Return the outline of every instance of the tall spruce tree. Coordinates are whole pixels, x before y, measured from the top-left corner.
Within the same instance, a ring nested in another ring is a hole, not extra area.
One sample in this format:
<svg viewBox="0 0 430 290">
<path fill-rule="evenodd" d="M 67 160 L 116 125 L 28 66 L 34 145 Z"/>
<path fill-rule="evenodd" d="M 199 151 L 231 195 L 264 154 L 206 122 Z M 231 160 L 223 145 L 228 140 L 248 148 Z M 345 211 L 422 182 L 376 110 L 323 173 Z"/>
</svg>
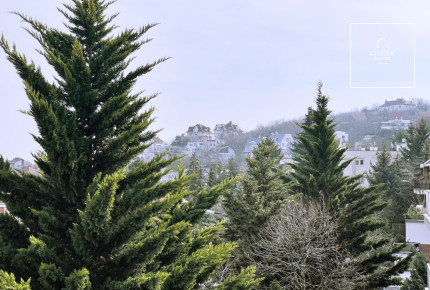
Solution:
<svg viewBox="0 0 430 290">
<path fill-rule="evenodd" d="M 386 145 L 384 145 L 381 151 L 376 154 L 377 160 L 376 164 L 371 165 L 372 170 L 367 175 L 368 180 L 370 185 L 377 185 L 382 184 L 381 190 L 384 191 L 383 199 L 386 201 L 391 201 L 389 205 L 383 210 L 383 216 L 388 219 L 391 226 L 395 223 L 404 223 L 405 215 L 410 205 L 412 196 L 410 195 L 413 191 L 412 184 L 408 182 L 404 172 L 403 171 L 403 164 L 399 158 L 392 161 L 391 155 Z"/>
<path fill-rule="evenodd" d="M 286 186 L 282 178 L 285 174 L 280 166 L 280 162 L 283 156 L 279 147 L 269 138 L 263 138 L 256 148 L 252 152 L 253 156 L 246 159 L 247 169 L 245 176 L 241 181 L 241 188 L 237 191 L 231 191 L 225 195 L 223 202 L 223 206 L 227 214 L 228 219 L 227 226 L 229 235 L 231 240 L 238 240 L 245 243 L 248 242 L 248 237 L 255 235 L 259 228 L 263 226 L 268 219 L 279 211 L 286 198 Z"/>
<path fill-rule="evenodd" d="M 344 190 L 344 186 L 354 180 L 343 175 L 343 171 L 353 160 L 343 160 L 344 153 L 348 148 L 338 148 L 338 143 L 335 138 L 335 125 L 329 117 L 331 111 L 327 109 L 328 98 L 321 93 L 322 83 L 319 83 L 317 88 L 316 109 L 308 109 L 308 114 L 305 123 L 299 124 L 302 130 L 297 136 L 296 145 L 293 150 L 293 159 L 295 162 L 290 164 L 294 171 L 291 174 L 293 182 L 291 182 L 291 191 L 295 193 L 299 193 L 303 194 L 304 198 L 320 200 L 327 206 L 329 206 L 333 198 L 342 194 Z"/>
<path fill-rule="evenodd" d="M 41 53 L 57 73 L 55 83 L 49 83 L 35 64 L 31 63 L 2 37 L 0 45 L 24 82 L 26 93 L 30 101 L 29 115 L 36 121 L 39 133 L 32 135 L 43 149 L 33 156 L 42 176 L 35 176 L 11 170 L 9 163 L 0 157 L 0 199 L 5 202 L 10 214 L 0 216 L 0 289 L 14 285 L 14 279 L 30 280 L 33 289 L 190 289 L 205 280 L 216 267 L 226 261 L 234 247 L 232 243 L 211 244 L 223 226 L 201 227 L 194 226 L 206 211 L 229 186 L 228 182 L 198 194 L 195 201 L 184 204 L 183 200 L 190 192 L 186 190 L 188 179 L 182 167 L 176 180 L 161 183 L 160 179 L 168 172 L 163 169 L 176 159 L 166 159 L 161 155 L 148 162 L 133 166 L 127 173 L 124 168 L 135 156 L 143 151 L 156 132 L 147 129 L 153 120 L 151 107 L 141 111 L 154 96 L 143 97 L 131 91 L 137 78 L 149 72 L 166 57 L 130 70 L 131 55 L 149 40 L 141 40 L 146 32 L 156 24 L 151 24 L 138 29 L 127 29 L 117 35 L 113 35 L 115 14 L 107 17 L 105 11 L 113 2 L 98 0 L 73 0 L 73 4 L 64 6 L 60 11 L 66 19 L 67 32 L 54 29 L 21 14 L 15 13 L 32 28 L 27 30 L 41 45 Z M 229 283 L 239 283 L 240 279 L 251 278 L 249 274 L 230 278 Z M 21 280 L 22 290 L 29 285 Z"/>
<path fill-rule="evenodd" d="M 195 153 L 193 153 L 190 160 L 190 165 L 189 165 L 187 170 L 187 174 L 192 176 L 189 183 L 189 189 L 194 192 L 198 192 L 204 188 L 205 186 L 205 179 L 203 169 L 200 162 Z"/>
<path fill-rule="evenodd" d="M 399 279 L 393 277 L 406 269 L 411 256 L 401 261 L 394 254 L 401 250 L 402 246 L 393 247 L 391 238 L 381 237 L 377 234 L 379 229 L 385 226 L 385 222 L 378 219 L 374 216 L 388 205 L 382 199 L 383 192 L 375 186 L 364 188 L 360 186 L 359 180 L 362 176 L 347 177 L 342 174 L 344 170 L 352 160 L 344 160 L 344 153 L 348 148 L 339 148 L 338 143 L 335 139 L 335 125 L 332 119 L 329 119 L 330 112 L 327 107 L 329 98 L 322 94 L 322 84 L 318 83 L 316 102 L 317 107 L 311 115 L 312 125 L 299 124 L 303 130 L 297 137 L 304 150 L 295 155 L 296 163 L 290 164 L 294 170 L 291 174 L 291 194 L 303 194 L 305 199 L 320 202 L 329 207 L 332 214 L 336 217 L 338 226 L 337 230 L 340 249 L 352 255 L 351 257 L 356 263 L 361 275 L 360 280 L 357 280 L 357 290 L 362 288 L 369 289 L 399 283 Z"/>
<path fill-rule="evenodd" d="M 419 166 L 430 158 L 430 143 L 429 139 L 430 135 L 430 127 L 424 119 L 422 119 L 416 124 L 412 124 L 407 130 L 405 135 L 406 143 L 406 147 L 401 148 L 401 153 L 404 160 L 406 161 L 405 164 L 410 174 L 410 179 L 417 180 L 421 175 L 421 170 Z"/>
</svg>

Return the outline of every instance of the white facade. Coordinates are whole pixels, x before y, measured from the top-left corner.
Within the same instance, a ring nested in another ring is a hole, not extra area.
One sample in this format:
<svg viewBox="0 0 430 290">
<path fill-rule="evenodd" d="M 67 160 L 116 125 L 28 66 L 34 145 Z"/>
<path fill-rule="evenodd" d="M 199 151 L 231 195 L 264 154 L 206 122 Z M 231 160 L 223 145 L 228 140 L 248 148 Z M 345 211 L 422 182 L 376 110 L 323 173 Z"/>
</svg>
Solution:
<svg viewBox="0 0 430 290">
<path fill-rule="evenodd" d="M 335 138 L 338 142 L 339 143 L 339 147 L 344 147 L 348 145 L 348 134 L 346 132 L 340 131 L 335 131 Z"/>
<path fill-rule="evenodd" d="M 381 130 L 407 130 L 411 123 L 411 120 L 404 120 L 401 118 L 399 119 L 397 118 L 393 120 L 389 120 L 381 123 Z"/>
<path fill-rule="evenodd" d="M 376 155 L 378 151 L 364 151 L 360 150 L 356 151 L 351 151 L 349 150 L 345 152 L 345 156 L 344 160 L 355 158 L 344 170 L 344 175 L 349 176 L 353 176 L 361 174 L 369 173 L 372 164 L 375 165 L 377 161 L 377 157 Z M 395 151 L 388 151 L 391 155 L 392 161 L 399 153 Z M 362 185 L 366 187 L 370 186 L 365 176 L 362 181 Z"/>
</svg>

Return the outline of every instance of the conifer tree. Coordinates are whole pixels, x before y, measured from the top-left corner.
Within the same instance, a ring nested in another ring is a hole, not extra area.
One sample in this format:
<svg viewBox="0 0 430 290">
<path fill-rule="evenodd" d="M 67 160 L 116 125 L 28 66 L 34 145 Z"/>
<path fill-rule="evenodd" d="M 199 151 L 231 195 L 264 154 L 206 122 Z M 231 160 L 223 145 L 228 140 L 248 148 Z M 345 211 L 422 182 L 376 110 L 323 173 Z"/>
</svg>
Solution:
<svg viewBox="0 0 430 290">
<path fill-rule="evenodd" d="M 413 124 L 408 127 L 405 137 L 406 141 L 406 147 L 401 148 L 402 158 L 406 161 L 405 164 L 411 176 L 410 177 L 413 181 L 418 179 L 421 174 L 420 164 L 426 162 L 430 157 L 430 143 L 429 139 L 430 135 L 430 127 L 424 119 L 421 119 L 417 124 Z"/>
<path fill-rule="evenodd" d="M 391 162 L 391 155 L 388 150 L 387 146 L 383 146 L 382 151 L 377 153 L 377 163 L 371 166 L 372 169 L 367 176 L 370 185 L 377 185 L 381 184 L 383 186 L 379 188 L 384 191 L 383 199 L 391 202 L 383 211 L 383 216 L 388 219 L 390 224 L 404 222 L 405 216 L 411 202 L 412 184 L 406 181 L 407 178 L 402 170 L 403 166 L 401 160 L 398 158 Z"/>
<path fill-rule="evenodd" d="M 187 174 L 192 176 L 190 179 L 189 185 L 189 189 L 194 192 L 198 192 L 204 188 L 205 186 L 205 179 L 203 169 L 200 162 L 195 153 L 193 153 L 190 160 L 190 165 L 189 165 L 187 170 Z"/>
<path fill-rule="evenodd" d="M 290 164 L 294 171 L 291 174 L 292 179 L 291 186 L 292 193 L 299 193 L 303 194 L 304 198 L 320 200 L 328 207 L 334 198 L 342 194 L 344 190 L 344 185 L 354 180 L 343 176 L 343 171 L 353 160 L 343 160 L 344 153 L 348 148 L 338 148 L 338 143 L 335 139 L 335 125 L 329 117 L 331 111 L 327 109 L 328 98 L 321 93 L 322 83 L 319 83 L 317 88 L 316 109 L 308 109 L 308 114 L 305 123 L 299 124 L 303 131 L 297 134 L 296 145 L 293 150 L 294 163 Z"/>
<path fill-rule="evenodd" d="M 312 125 L 299 124 L 304 131 L 298 134 L 298 138 L 304 149 L 304 153 L 297 154 L 296 158 L 299 162 L 291 164 L 294 170 L 291 174 L 291 194 L 302 194 L 304 198 L 313 201 L 318 201 L 329 208 L 333 216 L 337 218 L 338 230 L 338 241 L 340 249 L 352 254 L 362 278 L 357 283 L 357 290 L 361 287 L 370 289 L 394 284 L 400 282 L 394 276 L 406 269 L 411 256 L 400 261 L 394 254 L 402 249 L 403 245 L 392 247 L 392 240 L 388 237 L 381 237 L 376 234 L 378 230 L 385 226 L 385 222 L 378 219 L 374 216 L 388 205 L 382 199 L 383 192 L 375 185 L 364 189 L 358 182 L 361 176 L 347 177 L 342 174 L 344 170 L 352 160 L 344 160 L 344 153 L 348 148 L 338 148 L 338 143 L 335 139 L 335 125 L 332 119 L 329 119 L 330 112 L 327 107 L 329 98 L 322 94 L 322 84 L 319 82 L 317 89 L 316 106 L 311 116 Z"/>
<path fill-rule="evenodd" d="M 191 193 L 186 189 L 189 179 L 180 167 L 178 179 L 161 183 L 160 179 L 169 171 L 164 169 L 177 159 L 165 159 L 163 153 L 147 163 L 143 162 L 126 172 L 124 167 L 148 146 L 148 142 L 157 134 L 147 128 L 153 122 L 153 109 L 146 105 L 155 95 L 145 97 L 131 91 L 137 79 L 149 72 L 166 58 L 130 69 L 133 54 L 148 41 L 141 38 L 156 24 L 151 24 L 138 29 L 127 29 L 117 34 L 112 33 L 116 26 L 112 22 L 117 15 L 106 16 L 106 10 L 113 2 L 98 0 L 73 0 L 73 4 L 64 6 L 60 11 L 66 19 L 67 32 L 57 30 L 18 13 L 19 17 L 31 27 L 27 30 L 41 45 L 41 53 L 56 72 L 56 82 L 49 83 L 35 64 L 30 62 L 2 37 L 0 43 L 8 58 L 25 84 L 25 90 L 30 102 L 29 114 L 37 123 L 39 133 L 33 135 L 43 150 L 34 155 L 36 163 L 40 169 L 41 177 L 12 171 L 8 162 L 0 157 L 0 199 L 6 204 L 11 215 L 0 215 L 1 289 L 9 287 L 16 278 L 23 290 L 27 288 L 29 279 L 32 289 L 191 289 L 206 279 L 214 269 L 228 259 L 235 245 L 231 243 L 211 244 L 222 228 L 220 224 L 210 227 L 195 226 L 205 212 L 232 183 L 227 182 L 199 193 L 193 202 L 182 202 Z"/>
<path fill-rule="evenodd" d="M 227 226 L 229 235 L 231 240 L 238 240 L 246 243 L 248 238 L 256 233 L 260 227 L 263 227 L 265 223 L 270 217 L 278 212 L 286 198 L 286 186 L 282 179 L 284 172 L 280 167 L 280 162 L 283 156 L 279 147 L 269 138 L 264 138 L 252 152 L 253 156 L 246 159 L 247 169 L 245 176 L 241 181 L 241 188 L 237 191 L 231 191 L 225 195 L 223 202 L 223 206 L 227 214 L 228 220 Z"/>
</svg>

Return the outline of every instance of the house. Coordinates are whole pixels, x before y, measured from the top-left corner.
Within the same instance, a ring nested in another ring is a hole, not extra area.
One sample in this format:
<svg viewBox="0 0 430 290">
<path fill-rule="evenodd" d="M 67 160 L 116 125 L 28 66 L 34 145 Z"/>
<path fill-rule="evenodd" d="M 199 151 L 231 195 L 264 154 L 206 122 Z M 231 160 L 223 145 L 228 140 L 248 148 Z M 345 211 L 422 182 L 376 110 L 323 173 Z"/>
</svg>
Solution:
<svg viewBox="0 0 430 290">
<path fill-rule="evenodd" d="M 383 105 L 379 106 L 378 110 L 383 111 L 393 112 L 404 111 L 409 110 L 415 107 L 415 105 L 413 103 L 405 101 L 403 98 L 398 98 L 397 100 L 389 101 L 385 100 L 385 102 Z"/>
<path fill-rule="evenodd" d="M 411 123 L 411 120 L 403 120 L 402 118 L 398 119 L 397 116 L 394 120 L 390 120 L 382 122 L 381 125 L 381 131 L 384 130 L 407 130 Z"/>
<path fill-rule="evenodd" d="M 342 148 L 347 146 L 348 144 L 348 134 L 346 132 L 340 131 L 335 131 L 335 138 L 338 142 L 340 147 Z"/>
<path fill-rule="evenodd" d="M 151 141 L 152 144 L 146 149 L 145 150 L 139 157 L 143 159 L 143 161 L 148 162 L 150 161 L 156 156 L 163 152 L 168 151 L 169 148 L 168 144 L 158 137 L 154 137 Z"/>
<path fill-rule="evenodd" d="M 294 140 L 291 134 L 279 134 L 276 132 L 270 134 L 269 138 L 271 138 L 275 143 L 281 149 L 282 153 L 285 157 L 291 157 L 292 153 L 291 151 L 292 147 L 292 144 Z"/>
<path fill-rule="evenodd" d="M 415 216 L 410 216 L 405 220 L 406 232 L 406 240 L 407 242 L 419 244 L 420 253 L 423 253 L 429 261 L 430 259 L 430 188 L 430 160 L 420 165 L 423 173 L 421 179 L 414 184 L 414 192 L 422 202 L 422 204 L 415 206 Z M 430 264 L 427 264 L 427 276 L 430 277 Z M 430 287 L 430 278 L 428 278 L 427 287 Z"/>
<path fill-rule="evenodd" d="M 354 143 L 354 150 L 358 151 L 362 150 L 373 151 L 377 151 L 377 147 L 376 143 L 374 139 L 375 135 L 367 135 L 363 137 L 363 139 Z"/>
<path fill-rule="evenodd" d="M 222 146 L 219 150 L 219 158 L 221 163 L 226 164 L 228 163 L 231 158 L 235 159 L 235 153 L 233 149 L 227 146 L 223 147 Z"/>
<path fill-rule="evenodd" d="M 291 153 L 292 145 L 292 144 L 294 140 L 291 134 L 280 134 L 276 132 L 271 134 L 267 137 L 272 139 L 275 143 L 281 150 L 283 155 L 286 157 L 291 157 L 292 151 Z M 250 137 L 245 144 L 245 148 L 243 152 L 245 156 L 251 156 L 252 154 L 252 150 L 254 150 L 258 145 L 261 141 L 261 136 L 257 138 Z"/>
<path fill-rule="evenodd" d="M 233 124 L 231 120 L 229 123 L 225 124 L 216 124 L 214 131 L 214 138 L 218 140 L 223 138 L 226 137 L 232 137 L 237 136 L 243 133 L 242 130 L 239 129 L 238 125 Z"/>
<path fill-rule="evenodd" d="M 257 147 L 261 140 L 261 136 L 260 136 L 256 138 L 252 137 L 248 138 L 248 139 L 245 144 L 245 147 L 243 152 L 245 156 L 250 156 L 252 155 L 252 151 Z"/>
<path fill-rule="evenodd" d="M 201 141 L 214 140 L 214 134 L 210 128 L 205 126 L 201 124 L 197 124 L 197 125 L 189 127 L 186 133 L 188 138 L 192 141 Z"/>
<path fill-rule="evenodd" d="M 344 160 L 348 160 L 354 158 L 355 158 L 344 170 L 344 176 L 355 176 L 361 174 L 369 173 L 371 169 L 371 165 L 376 164 L 377 160 L 377 151 L 366 151 L 360 150 L 356 151 L 350 150 L 346 150 Z M 361 181 L 362 186 L 369 187 L 369 182 L 364 176 Z M 389 151 L 393 160 L 399 153 L 395 151 Z"/>
<path fill-rule="evenodd" d="M 9 162 L 12 169 L 19 170 L 23 170 L 24 168 L 33 165 L 30 162 L 25 160 L 21 158 L 16 157 L 10 161 Z"/>
</svg>

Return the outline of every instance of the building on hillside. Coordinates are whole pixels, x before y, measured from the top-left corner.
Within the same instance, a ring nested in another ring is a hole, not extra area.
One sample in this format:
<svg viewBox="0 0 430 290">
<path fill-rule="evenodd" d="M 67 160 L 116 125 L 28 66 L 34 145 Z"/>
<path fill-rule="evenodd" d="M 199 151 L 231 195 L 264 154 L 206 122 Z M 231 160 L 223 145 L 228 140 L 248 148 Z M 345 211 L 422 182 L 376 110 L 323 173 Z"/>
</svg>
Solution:
<svg viewBox="0 0 430 290">
<path fill-rule="evenodd" d="M 9 162 L 12 169 L 18 170 L 22 170 L 26 167 L 28 167 L 32 165 L 30 162 L 25 160 L 21 158 L 16 157 L 10 161 L 7 162 Z"/>
<path fill-rule="evenodd" d="M 271 138 L 280 149 L 281 149 L 282 153 L 286 158 L 291 157 L 292 152 L 291 152 L 293 140 L 294 140 L 291 134 L 280 134 L 276 132 L 275 133 L 271 133 L 268 138 Z M 245 144 L 245 147 L 243 152 L 245 156 L 252 156 L 252 150 L 254 150 L 258 145 L 261 141 L 261 136 L 257 138 L 250 137 Z"/>
<path fill-rule="evenodd" d="M 146 149 L 145 150 L 139 157 L 142 158 L 144 162 L 148 162 L 151 161 L 154 157 L 162 153 L 162 152 L 169 151 L 169 145 L 161 139 L 158 137 L 154 137 L 151 141 L 152 144 Z"/>
<path fill-rule="evenodd" d="M 231 148 L 227 146 L 226 146 L 219 148 L 219 158 L 221 163 L 226 164 L 228 163 L 231 158 L 235 159 L 235 151 Z"/>
<path fill-rule="evenodd" d="M 276 132 L 270 134 L 269 139 L 270 137 L 281 150 L 284 157 L 291 157 L 292 153 L 291 150 L 292 148 L 293 138 L 291 134 L 279 134 Z"/>
<path fill-rule="evenodd" d="M 40 176 L 39 169 L 36 164 L 32 164 L 32 163 L 21 158 L 16 157 L 10 161 L 8 161 L 10 165 L 12 170 L 16 171 L 19 175 L 21 171 L 22 172 L 29 173 L 33 175 Z M 10 212 L 7 209 L 5 204 L 1 201 L 0 202 L 0 214 L 5 214 Z"/>
<path fill-rule="evenodd" d="M 187 131 L 187 137 L 192 141 L 203 141 L 214 140 L 214 134 L 212 130 L 210 128 L 200 124 L 198 124 L 194 126 L 190 126 Z"/>
<path fill-rule="evenodd" d="M 213 140 L 209 140 L 193 141 L 187 142 L 184 153 L 190 156 L 195 152 L 206 152 L 215 151 L 225 144 L 224 143 L 224 142 L 220 140 L 215 140 L 211 139 Z"/>
<path fill-rule="evenodd" d="M 216 124 L 214 131 L 214 138 L 217 140 L 221 139 L 225 137 L 232 137 L 237 136 L 243 133 L 242 130 L 239 129 L 238 125 L 233 124 L 231 120 L 229 123 L 225 124 Z"/>
<path fill-rule="evenodd" d="M 385 100 L 385 102 L 383 105 L 379 106 L 378 110 L 383 111 L 393 112 L 394 111 L 402 111 L 409 110 L 415 107 L 415 106 L 412 102 L 408 102 L 406 101 L 402 98 L 398 98 L 397 100 L 389 101 Z"/>
<path fill-rule="evenodd" d="M 369 173 L 371 169 L 371 165 L 375 165 L 377 161 L 377 151 L 364 151 L 360 150 L 358 151 L 346 150 L 344 160 L 348 160 L 354 158 L 355 158 L 344 170 L 344 176 L 355 176 L 361 174 Z M 369 187 L 369 182 L 364 176 L 361 181 L 362 186 Z M 392 160 L 398 156 L 399 152 L 393 151 L 388 151 L 391 155 Z"/>
<path fill-rule="evenodd" d="M 381 125 L 381 131 L 384 130 L 407 130 L 411 123 L 411 120 L 406 120 L 395 118 L 395 119 L 382 122 Z"/>
<path fill-rule="evenodd" d="M 419 165 L 423 172 L 422 178 L 414 184 L 414 192 L 423 203 L 413 208 L 415 212 L 414 216 L 410 216 L 405 220 L 406 232 L 406 241 L 412 243 L 417 243 L 421 252 L 426 255 L 427 259 L 430 261 L 430 187 L 430 159 L 423 164 Z M 429 276 L 430 264 L 427 264 L 427 275 Z M 428 283 L 427 287 L 430 287 L 430 279 L 428 279 Z"/>
<path fill-rule="evenodd" d="M 375 135 L 367 135 L 363 137 L 363 139 L 354 143 L 354 150 L 359 151 L 377 151 L 377 147 L 375 139 Z"/>
<path fill-rule="evenodd" d="M 340 131 L 335 131 L 335 138 L 338 142 L 340 147 L 342 148 L 347 146 L 348 144 L 348 134 L 346 132 Z"/>
<path fill-rule="evenodd" d="M 261 136 L 260 136 L 256 138 L 252 137 L 249 137 L 245 144 L 245 147 L 243 152 L 245 156 L 252 156 L 252 151 L 257 147 L 261 140 Z"/>
</svg>

